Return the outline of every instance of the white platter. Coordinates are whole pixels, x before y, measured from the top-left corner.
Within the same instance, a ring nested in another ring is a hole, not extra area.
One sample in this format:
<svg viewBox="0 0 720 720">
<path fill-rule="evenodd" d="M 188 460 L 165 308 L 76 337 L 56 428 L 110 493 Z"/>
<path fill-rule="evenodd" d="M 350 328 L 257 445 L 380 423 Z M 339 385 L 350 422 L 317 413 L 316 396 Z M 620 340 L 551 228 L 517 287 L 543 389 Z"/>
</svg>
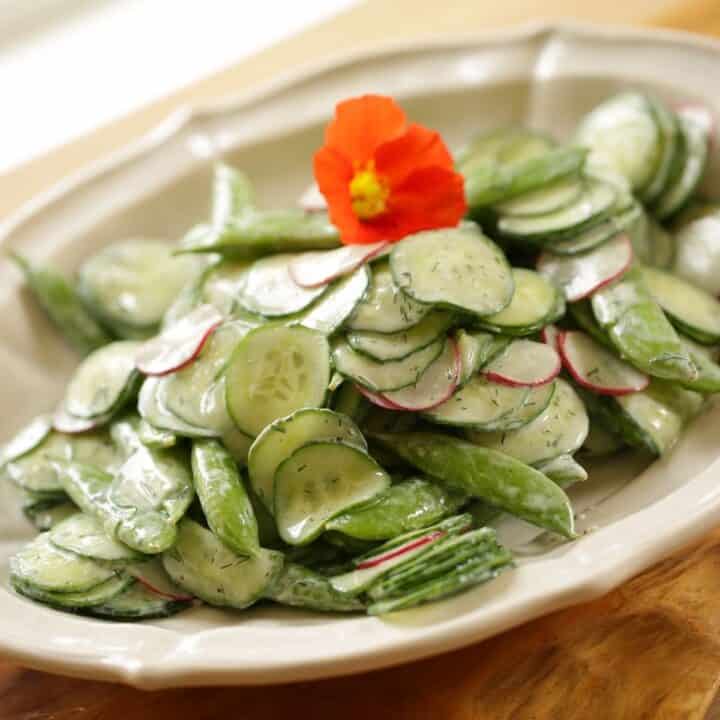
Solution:
<svg viewBox="0 0 720 720">
<path fill-rule="evenodd" d="M 312 151 L 319 145 L 323 125 L 338 99 L 367 92 L 391 93 L 401 101 L 412 119 L 439 129 L 455 148 L 476 129 L 521 122 L 565 136 L 584 112 L 609 93 L 629 86 L 653 89 L 671 101 L 703 101 L 719 112 L 720 44 L 679 33 L 594 28 L 560 24 L 378 51 L 337 61 L 292 76 L 234 102 L 178 114 L 143 140 L 58 186 L 11 218 L 0 232 L 4 244 L 72 270 L 88 252 L 121 237 L 136 234 L 174 238 L 206 214 L 211 161 L 221 156 L 246 170 L 256 182 L 262 202 L 278 206 L 292 202 L 310 180 Z M 7 557 L 32 533 L 0 489 L 0 655 L 9 660 L 52 672 L 128 683 L 145 688 L 187 685 L 275 683 L 352 673 L 404 662 L 466 645 L 558 608 L 596 597 L 711 529 L 720 519 L 720 408 L 715 407 L 693 424 L 674 453 L 630 481 L 643 467 L 626 460 L 593 473 L 577 500 L 579 529 L 593 530 L 574 543 L 560 546 L 531 541 L 537 533 L 517 525 L 500 529 L 521 552 L 520 566 L 493 583 L 452 600 L 383 619 L 318 615 L 267 608 L 232 614 L 201 607 L 169 620 L 133 625 L 104 623 L 59 613 L 19 598 L 7 588 Z M 0 437 L 5 438 L 36 413 L 51 408 L 76 361 L 20 288 L 20 278 L 6 260 L 0 261 L 0 404 Z M 720 165 L 716 151 L 707 182 L 720 189 Z"/>
</svg>

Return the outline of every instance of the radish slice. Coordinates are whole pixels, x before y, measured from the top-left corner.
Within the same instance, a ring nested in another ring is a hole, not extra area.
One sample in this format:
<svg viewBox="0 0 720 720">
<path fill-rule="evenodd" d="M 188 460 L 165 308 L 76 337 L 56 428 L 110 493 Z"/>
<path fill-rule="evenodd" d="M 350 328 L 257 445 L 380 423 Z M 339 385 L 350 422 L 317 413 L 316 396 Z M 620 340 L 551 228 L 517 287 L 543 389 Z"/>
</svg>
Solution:
<svg viewBox="0 0 720 720">
<path fill-rule="evenodd" d="M 223 320 L 223 316 L 214 306 L 205 304 L 197 308 L 156 337 L 149 340 L 141 346 L 136 356 L 136 366 L 145 375 L 160 376 L 176 372 L 191 363 L 200 353 L 206 341 Z"/>
<path fill-rule="evenodd" d="M 415 384 L 398 390 L 383 393 L 382 397 L 397 409 L 409 411 L 419 411 L 431 409 L 441 404 L 450 398 L 457 388 L 462 369 L 462 358 L 457 344 L 453 340 L 448 339 L 442 352 L 420 376 Z"/>
<path fill-rule="evenodd" d="M 555 349 L 549 345 L 528 340 L 521 339 L 513 341 L 503 353 L 488 364 L 484 371 L 485 377 L 491 381 L 512 386 L 527 386 L 534 387 L 546 384 L 555 379 L 560 372 L 562 365 L 560 357 Z"/>
<path fill-rule="evenodd" d="M 315 183 L 311 183 L 301 195 L 298 201 L 299 206 L 304 210 L 308 212 L 321 212 L 327 210 L 327 203 L 325 198 L 320 191 L 318 185 Z"/>
<path fill-rule="evenodd" d="M 615 280 L 628 269 L 633 259 L 633 251 L 631 242 L 627 235 L 621 234 L 593 250 L 579 255 L 561 256 L 546 252 L 542 253 L 538 261 L 537 268 L 542 275 L 562 288 L 568 301 L 575 302 L 584 298 Z"/>
<path fill-rule="evenodd" d="M 649 383 L 649 377 L 617 357 L 585 333 L 578 331 L 569 331 L 561 334 L 559 341 L 559 347 L 564 365 L 578 384 L 600 395 L 620 396 L 645 390 Z"/>
<path fill-rule="evenodd" d="M 194 597 L 175 585 L 165 571 L 160 561 L 154 559 L 148 561 L 128 566 L 125 570 L 145 587 L 152 592 L 162 597 L 177 601 L 192 601 Z"/>
<path fill-rule="evenodd" d="M 359 393 L 375 405 L 384 409 L 397 411 L 399 408 L 387 400 L 380 394 L 369 390 L 360 385 L 356 384 L 355 387 Z"/>
<path fill-rule="evenodd" d="M 88 432 L 103 424 L 109 419 L 108 415 L 99 416 L 92 418 L 79 418 L 70 414 L 62 406 L 58 408 L 53 417 L 53 426 L 56 431 L 66 434 L 79 434 Z"/>
<path fill-rule="evenodd" d="M 348 245 L 328 251 L 306 252 L 299 255 L 289 264 L 289 271 L 293 281 L 302 287 L 311 288 L 325 285 L 337 278 L 350 273 L 382 251 L 390 243 L 384 242 L 362 245 Z"/>
<path fill-rule="evenodd" d="M 542 328 L 540 335 L 543 342 L 556 350 L 559 350 L 559 338 L 562 332 L 557 326 L 551 324 Z"/>
<path fill-rule="evenodd" d="M 436 530 L 424 536 L 415 539 L 401 546 L 388 551 L 385 553 L 367 559 L 356 566 L 356 569 L 360 570 L 379 566 L 410 551 L 421 547 L 446 535 L 445 531 Z"/>
</svg>

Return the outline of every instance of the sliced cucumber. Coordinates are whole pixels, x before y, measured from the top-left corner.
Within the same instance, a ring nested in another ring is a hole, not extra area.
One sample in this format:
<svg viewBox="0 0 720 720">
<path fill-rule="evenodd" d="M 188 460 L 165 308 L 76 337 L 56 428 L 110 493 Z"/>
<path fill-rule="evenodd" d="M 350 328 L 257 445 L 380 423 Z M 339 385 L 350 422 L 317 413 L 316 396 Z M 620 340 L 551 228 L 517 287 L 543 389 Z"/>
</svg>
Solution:
<svg viewBox="0 0 720 720">
<path fill-rule="evenodd" d="M 634 226 L 643 221 L 644 215 L 643 211 L 639 205 L 634 204 L 630 207 L 599 221 L 591 224 L 586 228 L 582 228 L 576 233 L 572 233 L 566 237 L 549 240 L 546 247 L 557 255 L 573 255 L 586 252 L 598 247 L 611 240 L 618 235 L 625 232 L 630 232 Z"/>
<path fill-rule="evenodd" d="M 601 180 L 587 179 L 585 190 L 575 202 L 568 206 L 542 216 L 522 217 L 501 217 L 497 224 L 498 232 L 508 237 L 523 239 L 539 239 L 556 234 L 566 234 L 604 217 L 612 211 L 617 199 L 617 192 L 612 185 Z"/>
<path fill-rule="evenodd" d="M 179 371 L 168 376 L 164 384 L 163 396 L 167 410 L 189 425 L 206 429 L 220 435 L 232 425 L 225 403 L 225 387 L 223 373 L 235 348 L 250 330 L 243 321 L 227 322 L 219 327 L 205 344 L 199 356 L 190 365 Z"/>
<path fill-rule="evenodd" d="M 633 190 L 642 192 L 650 183 L 657 172 L 663 148 L 661 134 L 652 107 L 644 95 L 634 92 L 627 92 L 615 96 L 604 102 L 593 110 L 582 122 L 577 132 L 577 140 L 590 148 L 592 152 L 608 163 L 631 183 Z"/>
<path fill-rule="evenodd" d="M 397 390 L 415 384 L 423 373 L 442 352 L 444 345 L 444 339 L 440 338 L 424 348 L 400 360 L 378 362 L 356 352 L 344 341 L 337 342 L 333 350 L 333 361 L 338 372 L 374 392 Z"/>
<path fill-rule="evenodd" d="M 115 577 L 116 573 L 111 567 L 58 548 L 51 541 L 49 533 L 42 533 L 10 559 L 10 569 L 11 577 L 40 590 L 57 593 L 72 592 L 78 593 L 87 591 Z"/>
<path fill-rule="evenodd" d="M 313 441 L 298 449 L 278 466 L 274 478 L 274 511 L 279 533 L 283 540 L 292 545 L 306 544 L 320 534 L 328 520 L 354 506 L 367 501 L 387 488 L 391 482 L 389 476 L 367 453 L 355 445 L 334 441 Z"/>
<path fill-rule="evenodd" d="M 673 272 L 691 283 L 696 287 L 716 296 L 720 296 L 720 214 L 696 219 L 680 227 L 676 235 L 677 251 L 673 265 Z"/>
<path fill-rule="evenodd" d="M 271 513 L 274 511 L 274 476 L 279 465 L 299 448 L 313 440 L 330 440 L 343 441 L 366 450 L 367 445 L 361 432 L 350 418 L 337 412 L 325 409 L 308 408 L 297 411 L 286 417 L 279 418 L 267 426 L 258 436 L 249 451 L 248 468 L 252 488 Z"/>
<path fill-rule="evenodd" d="M 168 448 L 173 447 L 177 444 L 178 440 L 177 436 L 172 432 L 155 427 L 143 419 L 140 424 L 138 432 L 140 437 L 141 442 L 149 447 L 158 448 Z"/>
<path fill-rule="evenodd" d="M 587 436 L 589 428 L 588 418 L 584 405 L 571 386 L 562 379 L 557 379 L 555 392 L 546 409 L 531 422 L 515 430 L 503 432 L 483 433 L 469 430 L 469 438 L 478 445 L 504 453 L 527 463 L 533 464 L 552 459 L 564 454 L 572 454 L 581 447 Z"/>
<path fill-rule="evenodd" d="M 501 250 L 473 226 L 465 225 L 460 228 L 422 232 L 407 238 L 393 247 L 390 263 L 395 283 L 408 295 L 419 302 L 432 304 L 481 316 L 491 315 L 500 311 L 510 303 L 514 288 L 511 270 Z"/>
<path fill-rule="evenodd" d="M 660 157 L 654 175 L 647 186 L 640 193 L 642 200 L 646 203 L 653 203 L 663 192 L 680 168 L 678 164 L 681 159 L 682 150 L 679 126 L 674 112 L 667 108 L 663 102 L 654 97 L 647 97 L 659 132 L 660 148 Z"/>
<path fill-rule="evenodd" d="M 356 311 L 367 295 L 371 286 L 371 273 L 367 266 L 362 266 L 349 275 L 338 280 L 330 286 L 327 293 L 325 294 L 299 317 L 298 322 L 303 326 L 323 333 L 329 336 L 336 332 Z"/>
<path fill-rule="evenodd" d="M 93 560 L 117 564 L 124 564 L 142 559 L 142 555 L 110 537 L 105 532 L 98 520 L 87 514 L 77 513 L 54 527 L 50 532 L 49 539 L 55 547 Z"/>
<path fill-rule="evenodd" d="M 375 360 L 382 362 L 403 359 L 435 342 L 451 327 L 455 319 L 453 313 L 446 311 L 434 311 L 425 316 L 418 324 L 406 330 L 396 333 L 383 333 L 364 331 L 352 331 L 347 334 L 347 341 L 354 350 Z"/>
<path fill-rule="evenodd" d="M 582 482 L 588 479 L 588 473 L 570 454 L 563 454 L 551 460 L 536 464 L 535 467 L 561 487 L 566 488 L 577 482 Z"/>
<path fill-rule="evenodd" d="M 310 288 L 303 288 L 295 283 L 289 271 L 289 264 L 296 256 L 289 254 L 280 254 L 257 260 L 249 270 L 238 299 L 241 305 L 248 311 L 269 317 L 286 316 L 302 311 L 321 296 L 327 289 L 327 285 Z"/>
<path fill-rule="evenodd" d="M 553 322 L 563 315 L 565 309 L 563 300 L 555 285 L 541 275 L 531 270 L 515 268 L 512 272 L 515 290 L 510 304 L 498 313 L 487 316 L 478 321 L 479 325 L 492 331 L 513 335 L 528 335 Z"/>
<path fill-rule="evenodd" d="M 556 387 L 555 383 L 549 383 L 535 388 L 506 386 L 491 382 L 477 374 L 474 378 L 445 403 L 426 413 L 429 419 L 436 423 L 470 428 L 485 431 L 505 431 L 519 428 L 531 422 L 546 410 L 555 392 Z"/>
<path fill-rule="evenodd" d="M 231 316 L 238 307 L 241 296 L 246 284 L 249 271 L 252 266 L 252 262 L 245 260 L 234 261 L 225 260 L 208 268 L 200 282 L 197 302 L 210 304 L 227 317 Z"/>
<path fill-rule="evenodd" d="M 4 446 L 0 452 L 0 469 L 9 462 L 15 461 L 26 455 L 34 450 L 48 437 L 52 430 L 52 417 L 49 415 L 40 415 L 25 426 Z"/>
<path fill-rule="evenodd" d="M 187 517 L 179 525 L 177 543 L 162 555 L 163 565 L 168 574 L 176 584 L 210 605 L 242 609 L 251 605 L 261 598 L 278 576 L 283 566 L 283 554 L 265 549 L 253 557 L 240 557 L 224 546 L 213 533 Z"/>
<path fill-rule="evenodd" d="M 642 278 L 651 294 L 681 331 L 701 343 L 710 345 L 720 342 L 720 302 L 709 294 L 677 276 L 653 268 L 645 267 L 642 271 Z"/>
<path fill-rule="evenodd" d="M 169 377 L 158 378 L 149 376 L 144 382 L 141 388 L 138 400 L 138 411 L 142 418 L 155 427 L 181 436 L 192 437 L 216 437 L 216 431 L 208 429 L 190 425 L 169 411 L 166 404 L 165 391 Z"/>
<path fill-rule="evenodd" d="M 114 598 L 120 594 L 133 583 L 133 579 L 126 575 L 116 575 L 105 581 L 87 590 L 82 591 L 56 592 L 44 590 L 30 583 L 25 583 L 21 578 L 11 575 L 10 579 L 13 586 L 18 592 L 32 599 L 60 609 L 72 612 L 110 602 Z"/>
<path fill-rule="evenodd" d="M 365 298 L 359 304 L 347 324 L 348 330 L 387 333 L 396 333 L 417 325 L 430 310 L 430 306 L 416 302 L 402 293 L 395 283 L 387 261 L 382 261 L 373 266 L 371 287 Z"/>
<path fill-rule="evenodd" d="M 499 204 L 495 206 L 495 211 L 504 216 L 517 217 L 523 217 L 544 215 L 562 209 L 577 201 L 584 190 L 584 184 L 578 179 L 571 176 L 560 180 L 545 187 L 535 190 Z"/>
<path fill-rule="evenodd" d="M 690 108 L 680 110 L 678 114 L 681 132 L 683 137 L 684 153 L 682 167 L 677 175 L 664 190 L 662 194 L 658 199 L 653 209 L 655 215 L 662 220 L 672 216 L 683 208 L 693 195 L 703 175 L 706 165 L 709 152 L 709 129 L 703 121 L 705 116 L 700 117 Z"/>
<path fill-rule="evenodd" d="M 177 601 L 166 598 L 146 588 L 140 582 L 135 582 L 127 588 L 104 603 L 87 608 L 86 613 L 95 617 L 114 620 L 137 620 L 167 618 L 189 607 L 190 603 L 186 601 Z"/>
<path fill-rule="evenodd" d="M 35 494 L 52 495 L 62 494 L 63 489 L 52 461 L 59 458 L 69 460 L 72 456 L 72 447 L 71 442 L 66 436 L 53 432 L 30 452 L 23 455 L 16 460 L 6 464 L 3 469 L 3 475 L 17 486 Z"/>
<path fill-rule="evenodd" d="M 80 290 L 87 304 L 100 319 L 122 337 L 143 338 L 152 335 L 161 322 L 165 313 L 182 289 L 192 278 L 196 270 L 196 264 L 191 258 L 173 256 L 173 247 L 163 242 L 143 238 L 123 241 L 109 246 L 97 253 L 83 264 L 79 272 Z"/>
<path fill-rule="evenodd" d="M 323 334 L 303 327 L 266 326 L 256 329 L 247 335 L 236 348 L 226 372 L 226 399 L 228 410 L 238 428 L 247 435 L 255 436 L 272 421 L 303 407 L 322 407 L 325 402 L 330 375 L 330 355 L 327 340 Z"/>
<path fill-rule="evenodd" d="M 22 509 L 23 513 L 37 530 L 41 532 L 50 530 L 69 517 L 77 513 L 78 509 L 73 503 L 68 500 L 59 497 L 54 499 L 41 500 L 23 505 Z"/>
<path fill-rule="evenodd" d="M 709 348 L 695 343 L 687 338 L 681 338 L 681 339 L 698 371 L 698 376 L 694 379 L 680 383 L 684 388 L 703 393 L 715 393 L 720 392 L 720 368 Z"/>
<path fill-rule="evenodd" d="M 135 357 L 141 344 L 133 341 L 123 341 L 113 343 L 93 352 L 80 364 L 68 385 L 63 403 L 67 412 L 76 417 L 83 418 L 94 418 L 111 414 L 123 406 L 137 390 L 139 377 L 135 367 Z"/>
<path fill-rule="evenodd" d="M 357 423 L 361 423 L 365 418 L 369 409 L 369 401 L 362 395 L 354 384 L 350 382 L 343 382 L 336 392 L 334 393 L 331 406 L 334 411 L 347 416 Z"/>
<path fill-rule="evenodd" d="M 460 355 L 461 371 L 459 382 L 460 387 L 467 383 L 479 370 L 505 350 L 512 340 L 512 338 L 486 332 L 468 332 L 460 329 L 455 335 L 456 344 Z"/>
</svg>

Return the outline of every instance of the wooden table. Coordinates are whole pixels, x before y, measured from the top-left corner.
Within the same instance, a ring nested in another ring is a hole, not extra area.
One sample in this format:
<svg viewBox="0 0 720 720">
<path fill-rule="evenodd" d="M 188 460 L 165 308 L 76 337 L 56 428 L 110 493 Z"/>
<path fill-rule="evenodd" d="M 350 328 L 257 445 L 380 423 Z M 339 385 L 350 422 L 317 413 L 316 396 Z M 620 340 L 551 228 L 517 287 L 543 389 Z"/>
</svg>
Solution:
<svg viewBox="0 0 720 720">
<path fill-rule="evenodd" d="M 401 667 L 349 678 L 266 689 L 239 688 L 175 690 L 148 694 L 117 686 L 65 679 L 0 663 L 0 720 L 56 720 L 166 718 L 268 720 L 300 714 L 318 720 L 385 718 L 396 720 L 681 720 L 720 719 L 720 706 L 712 706 L 720 680 L 720 529 L 696 547 L 667 560 L 598 601 L 557 613 L 462 651 Z M 720 35 L 720 0 L 508 0 L 498 3 L 481 0 L 372 0 L 365 4 L 56 151 L 0 178 L 0 217 L 68 173 L 138 136 L 181 104 L 216 98 L 269 78 L 300 63 L 387 40 L 472 31 L 533 19 L 556 17 L 669 27 Z"/>
</svg>

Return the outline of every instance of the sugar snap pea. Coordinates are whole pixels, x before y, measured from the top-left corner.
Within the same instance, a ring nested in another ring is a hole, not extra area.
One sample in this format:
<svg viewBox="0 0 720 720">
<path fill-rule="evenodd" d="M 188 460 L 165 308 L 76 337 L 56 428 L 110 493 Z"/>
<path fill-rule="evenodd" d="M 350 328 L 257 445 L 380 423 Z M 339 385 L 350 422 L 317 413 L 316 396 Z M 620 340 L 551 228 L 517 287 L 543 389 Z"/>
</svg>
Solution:
<svg viewBox="0 0 720 720">
<path fill-rule="evenodd" d="M 367 540 L 386 540 L 409 531 L 425 527 L 451 515 L 468 501 L 465 493 L 446 488 L 421 477 L 413 477 L 394 484 L 366 505 L 351 509 L 334 518 L 326 524 L 326 530 L 335 530 L 352 537 Z"/>
<path fill-rule="evenodd" d="M 420 470 L 448 486 L 484 500 L 532 523 L 570 538 L 574 537 L 572 511 L 568 498 L 560 488 L 543 474 L 523 463 L 500 452 L 480 447 L 451 436 L 432 433 L 398 433 L 374 436 Z"/>
<path fill-rule="evenodd" d="M 223 543 L 239 555 L 255 555 L 259 550 L 258 528 L 252 505 L 233 458 L 220 442 L 215 440 L 197 440 L 193 443 L 192 458 L 193 482 L 209 525 L 212 530 Z"/>
<path fill-rule="evenodd" d="M 112 338 L 87 310 L 81 301 L 76 289 L 58 272 L 48 267 L 35 266 L 18 253 L 11 253 L 11 257 L 23 273 L 27 284 L 41 307 L 71 345 L 82 354 L 86 354 L 110 342 Z"/>
</svg>

